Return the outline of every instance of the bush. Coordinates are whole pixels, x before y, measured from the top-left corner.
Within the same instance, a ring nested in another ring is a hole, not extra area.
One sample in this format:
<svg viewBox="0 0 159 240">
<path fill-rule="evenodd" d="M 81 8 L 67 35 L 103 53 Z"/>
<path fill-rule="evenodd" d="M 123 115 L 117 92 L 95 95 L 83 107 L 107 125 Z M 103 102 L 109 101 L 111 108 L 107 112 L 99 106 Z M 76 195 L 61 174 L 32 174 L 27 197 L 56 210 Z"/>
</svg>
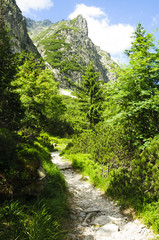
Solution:
<svg viewBox="0 0 159 240">
<path fill-rule="evenodd" d="M 157 135 L 155 138 L 151 140 L 147 146 L 140 154 L 136 155 L 133 161 L 132 162 L 132 174 L 133 180 L 136 180 L 137 184 L 137 185 L 140 189 L 141 194 L 143 197 L 145 202 L 146 201 L 150 201 L 155 200 L 159 198 L 159 139 Z"/>
<path fill-rule="evenodd" d="M 16 145 L 15 141 L 10 131 L 6 129 L 0 129 L 0 170 L 4 171 L 4 169 L 10 169 L 10 167 L 14 165 L 14 161 Z"/>
<path fill-rule="evenodd" d="M 91 154 L 92 158 L 95 162 L 99 162 L 103 165 L 110 164 L 113 168 L 117 168 L 120 166 L 129 166 L 130 164 L 130 157 L 128 148 L 126 145 L 124 137 L 124 133 L 123 129 L 119 126 L 114 127 L 116 126 L 109 125 L 107 126 L 102 122 L 96 126 L 95 131 L 89 130 L 85 131 L 82 133 L 78 135 L 74 136 L 72 143 L 74 145 L 69 148 L 68 146 L 66 149 L 66 153 L 82 153 Z"/>
<path fill-rule="evenodd" d="M 145 206 L 143 210 L 142 216 L 145 224 L 146 224 L 150 227 L 151 225 L 153 229 L 156 233 L 159 233 L 159 213 L 158 215 L 159 211 L 159 201 L 156 201 L 158 202 L 154 202 L 146 205 Z"/>
<path fill-rule="evenodd" d="M 40 166 L 41 160 L 41 156 L 39 151 L 33 146 L 29 144 L 25 143 L 22 143 L 18 145 L 17 150 L 17 164 L 16 169 L 18 172 L 17 177 L 23 186 L 24 185 L 29 184 L 31 183 L 38 178 L 37 170 Z"/>
<path fill-rule="evenodd" d="M 39 136 L 40 137 L 37 137 L 38 142 L 42 144 L 44 148 L 45 147 L 49 148 L 49 150 L 53 150 L 53 145 L 52 145 L 54 142 L 54 138 L 47 133 L 45 132 L 41 132 Z"/>
</svg>

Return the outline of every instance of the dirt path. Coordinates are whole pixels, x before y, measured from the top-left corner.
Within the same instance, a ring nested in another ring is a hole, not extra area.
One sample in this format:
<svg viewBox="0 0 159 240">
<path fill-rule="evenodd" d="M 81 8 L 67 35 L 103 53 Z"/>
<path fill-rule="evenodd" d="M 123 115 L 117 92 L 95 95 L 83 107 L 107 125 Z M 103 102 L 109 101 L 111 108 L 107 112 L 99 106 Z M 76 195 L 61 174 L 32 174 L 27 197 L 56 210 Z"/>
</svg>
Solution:
<svg viewBox="0 0 159 240">
<path fill-rule="evenodd" d="M 57 165 L 61 170 L 67 182 L 70 194 L 69 200 L 71 209 L 70 220 L 70 231 L 68 235 L 68 240 L 127 240 L 143 240 L 154 239 L 152 232 L 146 228 L 146 226 L 141 224 L 138 220 L 130 220 L 126 217 L 121 214 L 119 207 L 112 202 L 105 198 L 101 191 L 94 188 L 91 184 L 81 178 L 83 177 L 71 168 L 71 163 L 64 160 L 59 156 L 59 151 L 52 153 L 52 159 L 53 163 Z"/>
</svg>

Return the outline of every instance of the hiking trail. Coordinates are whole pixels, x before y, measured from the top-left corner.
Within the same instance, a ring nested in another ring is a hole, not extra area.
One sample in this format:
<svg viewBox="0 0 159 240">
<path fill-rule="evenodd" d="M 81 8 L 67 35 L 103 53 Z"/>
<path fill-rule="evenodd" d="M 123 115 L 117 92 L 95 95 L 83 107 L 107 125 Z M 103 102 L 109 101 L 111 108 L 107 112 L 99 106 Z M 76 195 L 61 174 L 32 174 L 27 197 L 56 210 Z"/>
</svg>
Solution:
<svg viewBox="0 0 159 240">
<path fill-rule="evenodd" d="M 104 195 L 101 191 L 90 184 L 87 177 L 83 177 L 73 169 L 70 162 L 66 160 L 59 156 L 60 151 L 52 152 L 52 162 L 59 167 L 61 171 L 64 176 L 68 186 L 69 192 L 69 203 L 71 211 L 69 227 L 68 240 L 146 240 L 155 239 L 154 234 L 144 225 L 138 220 L 134 220 L 127 217 L 121 214 L 120 207 L 108 199 Z"/>
</svg>

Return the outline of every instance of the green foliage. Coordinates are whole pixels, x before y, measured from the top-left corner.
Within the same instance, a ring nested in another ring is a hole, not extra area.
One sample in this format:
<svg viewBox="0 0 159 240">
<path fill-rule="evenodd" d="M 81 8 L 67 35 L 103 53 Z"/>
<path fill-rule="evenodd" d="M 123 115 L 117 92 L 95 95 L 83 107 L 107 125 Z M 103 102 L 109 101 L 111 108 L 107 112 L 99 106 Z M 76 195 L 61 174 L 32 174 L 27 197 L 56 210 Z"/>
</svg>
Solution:
<svg viewBox="0 0 159 240">
<path fill-rule="evenodd" d="M 117 168 L 120 166 L 130 166 L 128 150 L 125 142 L 125 146 L 124 144 L 124 130 L 119 126 L 114 127 L 113 125 L 105 125 L 105 123 L 101 122 L 93 129 L 95 130 L 89 130 L 85 131 L 79 135 L 73 137 L 72 144 L 73 144 L 70 149 L 66 147 L 66 152 L 71 153 L 77 153 L 81 152 L 91 154 L 92 158 L 96 161 L 99 162 L 104 165 L 105 164 L 109 164 L 111 168 Z"/>
<path fill-rule="evenodd" d="M 45 195 L 39 198 L 38 200 L 30 202 L 6 201 L 1 205 L 0 216 L 0 236 L 2 240 L 6 239 L 10 240 L 18 238 L 27 240 L 36 239 L 40 240 L 44 239 L 53 240 L 60 240 L 65 239 L 65 233 L 61 228 L 61 224 L 65 217 L 67 212 L 65 192 L 66 187 L 63 179 L 61 182 L 64 186 L 63 188 L 62 184 L 60 189 L 56 186 L 57 184 L 56 179 L 60 180 L 60 174 L 58 169 L 54 170 L 50 175 L 51 179 L 49 185 L 45 191 Z M 54 177 L 59 174 L 59 177 Z"/>
<path fill-rule="evenodd" d="M 40 166 L 41 157 L 40 154 L 36 148 L 29 144 L 25 144 L 27 143 L 23 144 L 19 144 L 19 145 L 17 148 L 17 155 L 16 166 L 15 170 L 19 170 L 19 174 L 17 174 L 17 177 L 20 182 L 19 183 L 21 186 L 22 187 L 31 183 L 37 179 L 38 177 L 37 170 Z M 15 176 L 13 176 L 13 177 L 15 181 Z M 17 184 L 16 187 L 17 189 Z"/>
<path fill-rule="evenodd" d="M 13 88 L 11 84 L 15 77 L 17 70 L 17 61 L 16 56 L 12 51 L 9 34 L 4 24 L 2 24 L 0 28 L 0 127 L 3 128 L 7 128 L 11 130 L 15 130 L 20 128 L 20 121 L 23 116 L 23 111 L 19 97 L 18 93 L 13 92 Z"/>
<path fill-rule="evenodd" d="M 60 171 L 56 166 L 52 164 L 49 149 L 45 146 L 48 145 L 48 140 L 49 136 L 43 132 L 40 137 L 41 142 L 36 141 L 34 144 L 34 147 L 27 144 L 22 144 L 18 150 L 18 161 L 20 161 L 21 168 L 17 168 L 21 175 L 21 178 L 18 179 L 18 186 L 16 182 L 16 186 L 20 192 L 19 187 L 27 183 L 31 182 L 35 179 L 36 175 L 33 168 L 37 169 L 36 164 L 39 164 L 39 157 L 41 163 L 47 174 L 49 180 L 46 187 L 44 191 L 39 197 L 34 199 L 32 198 L 26 200 L 10 201 L 6 201 L 1 203 L 0 214 L 0 237 L 2 240 L 6 239 L 10 240 L 18 238 L 27 240 L 36 239 L 60 240 L 65 239 L 65 232 L 63 231 L 61 226 L 67 215 L 67 200 L 66 196 L 67 190 L 65 181 L 63 176 Z M 15 184 L 15 174 L 13 180 Z M 27 179 L 28 174 L 31 178 Z M 40 143 L 44 142 L 44 146 Z M 23 170 L 24 163 L 26 165 Z M 34 173 L 34 175 L 31 175 L 31 172 Z M 30 172 L 25 172 L 28 170 Z"/>
<path fill-rule="evenodd" d="M 70 125 L 66 128 L 71 130 L 68 133 L 69 135 L 75 133 L 82 132 L 84 128 L 85 130 L 87 127 L 87 123 L 85 121 L 85 115 L 84 113 L 80 111 L 80 107 L 77 98 L 72 98 L 68 96 L 62 96 L 63 101 L 67 107 L 66 110 L 66 111 L 63 117 L 65 120 L 65 121 Z"/>
<path fill-rule="evenodd" d="M 98 187 L 103 190 L 106 190 L 107 184 L 107 179 L 103 177 L 103 169 L 102 169 L 100 164 L 99 163 L 95 163 L 92 159 L 90 154 L 80 154 L 82 153 L 76 154 L 67 154 L 67 152 L 64 156 L 71 161 L 72 161 L 72 166 L 76 169 L 80 170 L 84 176 L 87 175 L 89 176 L 90 180 L 93 185 Z"/>
<path fill-rule="evenodd" d="M 13 161 L 15 153 L 15 147 L 16 145 L 15 140 L 14 140 L 12 135 L 9 130 L 5 129 L 0 129 L 0 169 L 2 170 L 10 168 L 10 167 L 13 163 Z"/>
<path fill-rule="evenodd" d="M 153 36 L 150 34 L 145 34 L 145 32 L 139 23 L 136 31 L 134 35 L 134 40 L 130 49 L 126 53 L 130 60 L 129 66 L 117 69 L 118 80 L 113 83 L 107 90 L 107 97 L 108 99 L 106 112 L 105 112 L 108 117 L 109 121 L 110 121 L 109 117 L 111 116 L 111 122 L 117 122 L 124 126 L 127 137 L 131 142 L 131 148 L 141 145 L 149 138 L 154 136 L 159 132 L 158 125 L 159 108 L 158 101 L 159 103 L 158 94 L 159 89 L 158 82 L 159 70 L 158 66 L 159 58 L 158 51 L 155 46 L 153 40 Z"/>
<path fill-rule="evenodd" d="M 135 156 L 135 157 L 134 161 L 133 159 L 131 164 L 132 166 L 132 178 L 135 180 L 139 187 L 141 193 L 140 193 L 143 197 L 143 201 L 150 201 L 158 199 L 159 193 L 159 168 L 158 170 L 159 162 L 159 139 L 157 135 L 155 138 L 151 140 L 147 146 L 139 155 Z"/>
<path fill-rule="evenodd" d="M 146 224 L 150 227 L 151 225 L 153 229 L 157 234 L 159 231 L 159 214 L 158 216 L 159 208 L 159 201 L 158 201 L 156 202 L 155 202 L 148 204 L 145 206 L 144 205 L 144 210 L 142 214 L 143 219 L 145 224 Z"/>
<path fill-rule="evenodd" d="M 51 71 L 52 70 L 44 69 L 44 63 L 31 54 L 22 54 L 23 65 L 19 66 L 19 71 L 16 79 L 13 84 L 19 89 L 15 90 L 19 93 L 21 101 L 26 110 L 25 111 L 25 117 L 23 121 L 24 128 L 30 128 L 34 130 L 39 131 L 42 126 L 46 130 L 46 126 L 50 125 L 59 120 L 59 119 L 64 112 L 65 111 L 65 107 L 60 96 L 58 95 L 58 91 L 57 84 L 54 79 L 54 77 Z"/>
<path fill-rule="evenodd" d="M 59 240 L 65 238 L 61 228 L 62 222 L 65 217 L 67 212 L 66 197 L 66 185 L 63 177 L 58 168 L 53 165 L 50 160 L 51 158 L 48 147 L 50 147 L 52 138 L 44 132 L 40 134 L 39 138 L 35 139 L 35 135 L 37 136 L 42 128 L 45 129 L 54 122 L 57 122 L 65 110 L 65 107 L 58 93 L 58 89 L 51 71 L 45 69 L 44 63 L 31 54 L 22 54 L 18 62 L 15 55 L 12 52 L 10 41 L 10 37 L 8 37 L 8 32 L 0 18 L 0 113 L 0 205 L 0 239 L 4 240 L 21 239 L 31 240 L 54 239 Z M 39 179 L 38 170 L 42 163 L 49 177 L 49 181 L 44 193 L 37 198 L 29 197 L 26 188 L 31 186 Z M 5 199 L 15 199 L 19 199 L 10 201 Z M 18 69 L 18 63 L 20 64 Z"/>
<path fill-rule="evenodd" d="M 90 63 L 90 65 L 84 71 L 84 73 L 82 77 L 82 82 L 77 94 L 78 99 L 81 104 L 81 111 L 83 111 L 85 113 L 90 125 L 90 129 L 91 128 L 101 120 L 102 110 L 102 104 L 104 99 L 103 96 L 101 83 L 98 79 L 99 77 L 99 73 L 96 72 L 92 63 Z"/>
<path fill-rule="evenodd" d="M 54 142 L 54 137 L 53 137 L 49 134 L 46 132 L 41 132 L 39 136 L 40 137 L 37 137 L 38 142 L 42 144 L 42 146 L 46 147 L 51 150 L 53 150 L 53 145 L 52 145 Z"/>
</svg>

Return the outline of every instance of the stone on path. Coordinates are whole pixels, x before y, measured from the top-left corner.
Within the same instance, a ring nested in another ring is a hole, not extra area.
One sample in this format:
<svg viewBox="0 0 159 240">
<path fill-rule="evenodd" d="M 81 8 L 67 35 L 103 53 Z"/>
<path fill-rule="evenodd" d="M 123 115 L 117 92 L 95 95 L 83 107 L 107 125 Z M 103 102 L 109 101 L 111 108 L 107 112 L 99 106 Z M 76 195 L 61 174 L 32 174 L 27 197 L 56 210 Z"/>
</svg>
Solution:
<svg viewBox="0 0 159 240">
<path fill-rule="evenodd" d="M 114 224 L 107 224 L 98 229 L 96 233 L 95 234 L 95 240 L 105 240 L 112 239 L 111 237 L 115 234 L 113 233 L 117 233 L 118 231 L 118 226 Z"/>
<path fill-rule="evenodd" d="M 111 223 L 111 221 L 110 217 L 103 215 L 99 216 L 97 216 L 91 223 L 91 224 L 99 226 L 102 226 L 106 224 Z"/>
</svg>

